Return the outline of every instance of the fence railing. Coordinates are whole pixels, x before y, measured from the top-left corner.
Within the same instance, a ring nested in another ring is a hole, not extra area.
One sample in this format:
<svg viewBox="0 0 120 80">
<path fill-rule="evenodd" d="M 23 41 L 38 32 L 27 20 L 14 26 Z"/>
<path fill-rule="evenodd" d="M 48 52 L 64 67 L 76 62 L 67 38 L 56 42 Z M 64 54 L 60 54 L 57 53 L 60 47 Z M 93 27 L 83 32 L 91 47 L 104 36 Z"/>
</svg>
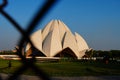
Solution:
<svg viewBox="0 0 120 80">
<path fill-rule="evenodd" d="M 35 61 L 36 61 L 35 57 L 33 55 L 31 59 L 26 59 L 26 57 L 22 55 L 22 49 L 24 45 L 24 43 L 28 42 L 33 46 L 31 47 L 35 48 L 31 41 L 30 40 L 29 36 L 32 31 L 34 30 L 38 23 L 40 23 L 43 19 L 44 17 L 57 1 L 58 0 L 48 0 L 43 4 L 42 8 L 40 7 L 36 13 L 36 14 L 31 21 L 27 27 L 26 31 L 25 29 L 24 31 L 19 24 L 6 12 L 4 11 L 4 7 L 8 6 L 9 2 L 7 0 L 3 0 L 3 2 L 4 3 L 0 4 L 0 14 L 2 14 L 13 26 L 15 28 L 20 32 L 22 36 L 18 44 L 19 48 L 20 49 L 15 48 L 17 49 L 17 54 L 21 59 L 21 61 L 23 65 L 18 68 L 12 75 L 7 78 L 7 80 L 18 80 L 18 77 L 25 71 L 29 68 L 33 70 L 34 72 L 35 70 L 36 75 L 41 79 L 46 80 L 50 80 L 50 78 L 43 72 L 45 71 L 43 71 L 35 65 Z M 2 79 L 0 75 L 0 80 L 2 80 Z"/>
</svg>

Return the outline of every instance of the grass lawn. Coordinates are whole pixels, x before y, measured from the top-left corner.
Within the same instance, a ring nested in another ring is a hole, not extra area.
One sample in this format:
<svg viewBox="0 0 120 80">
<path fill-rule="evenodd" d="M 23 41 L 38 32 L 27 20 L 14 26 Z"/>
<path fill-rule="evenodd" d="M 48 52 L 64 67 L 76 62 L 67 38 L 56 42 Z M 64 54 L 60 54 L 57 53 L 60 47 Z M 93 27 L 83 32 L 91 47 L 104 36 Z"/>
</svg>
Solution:
<svg viewBox="0 0 120 80">
<path fill-rule="evenodd" d="M 105 75 L 103 76 L 110 75 L 108 76 L 115 75 L 120 75 L 120 63 L 116 62 L 110 62 L 107 64 L 104 63 L 99 61 L 81 61 L 73 62 L 62 61 L 58 62 L 46 62 L 40 63 L 42 62 L 36 62 L 35 64 L 40 68 L 47 74 L 51 76 L 101 76 Z M 20 65 L 21 67 L 21 62 L 19 62 L 21 61 L 11 60 L 12 63 L 12 67 L 10 68 L 8 68 L 8 62 L 9 62 L 8 60 L 4 60 L 0 59 L 0 73 L 13 73 Z M 28 69 L 28 70 L 24 72 L 24 74 L 31 75 L 35 75 L 34 72 L 35 71 L 32 71 Z"/>
</svg>

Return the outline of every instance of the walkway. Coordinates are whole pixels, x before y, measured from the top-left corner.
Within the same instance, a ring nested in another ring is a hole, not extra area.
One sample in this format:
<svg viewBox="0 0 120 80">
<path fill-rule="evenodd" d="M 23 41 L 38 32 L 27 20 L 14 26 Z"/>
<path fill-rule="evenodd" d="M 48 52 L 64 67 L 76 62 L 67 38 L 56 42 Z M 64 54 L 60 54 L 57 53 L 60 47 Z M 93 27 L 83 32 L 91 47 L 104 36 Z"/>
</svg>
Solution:
<svg viewBox="0 0 120 80">
<path fill-rule="evenodd" d="M 53 77 L 51 78 L 52 80 L 120 80 L 120 76 L 82 76 L 82 77 Z M 19 80 L 40 80 L 37 76 L 27 76 L 27 75 L 23 75 L 20 77 Z M 5 80 L 9 76 L 5 74 L 0 74 L 1 77 L 2 77 L 3 80 Z M 42 80 L 42 79 L 41 80 Z"/>
</svg>

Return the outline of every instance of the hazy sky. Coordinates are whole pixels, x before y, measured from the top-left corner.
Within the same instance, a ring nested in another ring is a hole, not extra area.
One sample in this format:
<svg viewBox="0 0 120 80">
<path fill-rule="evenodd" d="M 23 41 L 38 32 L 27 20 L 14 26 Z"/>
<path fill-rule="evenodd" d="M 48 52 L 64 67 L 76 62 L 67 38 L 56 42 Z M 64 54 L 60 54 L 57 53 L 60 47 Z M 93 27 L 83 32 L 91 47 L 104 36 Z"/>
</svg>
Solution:
<svg viewBox="0 0 120 80">
<path fill-rule="evenodd" d="M 38 26 L 35 30 L 43 28 L 48 22 L 54 19 L 58 19 L 62 21 L 70 28 L 72 32 L 77 32 L 85 39 L 89 46 L 91 48 L 99 50 L 104 50 L 119 49 L 120 51 L 120 0 L 59 0 L 59 1 L 45 17 L 42 22 Z M 40 5 L 41 7 L 45 0 L 8 0 L 8 5 L 4 10 L 8 13 L 21 25 L 23 29 L 26 29 L 27 24 L 28 24 L 34 15 L 37 10 Z M 20 37 L 20 33 L 4 18 L 5 17 L 0 14 L 0 50 L 10 49 L 14 49 L 14 48 L 17 44 L 18 41 Z M 0 5 L 2 2 L 2 0 L 0 0 Z"/>
</svg>

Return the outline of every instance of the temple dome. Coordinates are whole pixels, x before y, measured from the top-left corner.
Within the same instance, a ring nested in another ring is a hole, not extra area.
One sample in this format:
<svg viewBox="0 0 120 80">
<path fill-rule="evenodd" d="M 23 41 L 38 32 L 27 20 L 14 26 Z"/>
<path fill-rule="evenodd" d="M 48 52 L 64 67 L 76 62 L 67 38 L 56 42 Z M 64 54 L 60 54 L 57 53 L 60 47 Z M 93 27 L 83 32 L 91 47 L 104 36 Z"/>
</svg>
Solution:
<svg viewBox="0 0 120 80">
<path fill-rule="evenodd" d="M 70 30 L 62 21 L 58 20 L 54 20 L 50 21 L 42 30 L 39 30 L 33 33 L 30 37 L 30 38 L 34 45 L 37 49 L 39 51 L 45 56 L 48 57 L 52 57 L 59 56 L 60 52 L 61 53 L 64 55 L 69 54 L 71 56 L 78 58 L 78 59 L 82 57 L 85 53 L 85 51 L 89 49 L 89 48 L 86 42 L 79 34 L 75 32 L 75 34 L 73 34 Z M 33 53 L 34 53 L 34 49 L 32 49 L 30 44 L 28 43 L 26 46 L 26 51 L 28 56 Z"/>
</svg>

